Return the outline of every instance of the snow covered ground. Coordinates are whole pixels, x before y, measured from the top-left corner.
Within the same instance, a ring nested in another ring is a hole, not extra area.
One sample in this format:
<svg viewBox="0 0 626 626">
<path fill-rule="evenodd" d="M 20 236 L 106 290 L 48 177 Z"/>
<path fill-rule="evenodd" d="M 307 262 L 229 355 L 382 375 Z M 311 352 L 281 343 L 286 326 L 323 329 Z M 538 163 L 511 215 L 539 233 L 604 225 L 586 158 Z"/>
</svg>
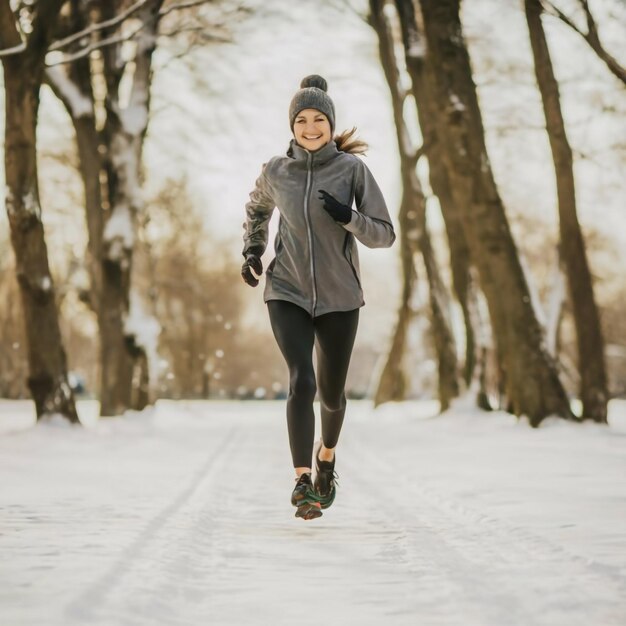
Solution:
<svg viewBox="0 0 626 626">
<path fill-rule="evenodd" d="M 292 480 L 282 402 L 160 402 L 154 410 L 96 422 L 94 403 L 80 404 L 86 429 L 51 422 L 32 428 L 31 403 L 0 401 L 0 624 L 13 625 L 310 625 L 613 626 L 626 624 L 626 401 L 611 403 L 611 428 L 549 420 L 537 431 L 505 414 L 481 415 L 460 406 L 439 418 L 432 403 L 404 403 L 373 410 L 368 402 L 351 402 L 338 454 L 339 491 L 335 504 L 317 521 L 296 520 L 289 502 Z"/>
</svg>

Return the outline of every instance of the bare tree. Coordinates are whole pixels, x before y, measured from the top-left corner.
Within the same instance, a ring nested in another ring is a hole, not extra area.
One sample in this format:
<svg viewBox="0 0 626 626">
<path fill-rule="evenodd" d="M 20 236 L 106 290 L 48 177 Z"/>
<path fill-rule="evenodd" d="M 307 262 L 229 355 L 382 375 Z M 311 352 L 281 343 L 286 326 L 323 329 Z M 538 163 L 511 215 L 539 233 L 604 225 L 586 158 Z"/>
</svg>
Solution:
<svg viewBox="0 0 626 626">
<path fill-rule="evenodd" d="M 433 250 L 426 222 L 426 201 L 416 169 L 418 158 L 424 153 L 412 145 L 403 111 L 406 94 L 402 89 L 397 61 L 394 50 L 394 39 L 391 27 L 384 13 L 385 0 L 370 0 L 370 23 L 378 34 L 380 58 L 390 90 L 401 164 L 403 192 L 399 215 L 403 284 L 402 295 L 397 324 L 391 348 L 375 397 L 376 404 L 389 400 L 400 400 L 404 398 L 405 386 L 405 377 L 402 365 L 408 326 L 412 316 L 411 304 L 416 277 L 415 258 L 417 253 L 421 252 L 426 270 L 430 296 L 430 315 L 433 335 L 438 361 L 438 393 L 442 412 L 448 408 L 451 400 L 459 394 L 459 381 L 455 342 L 450 320 L 449 297 L 442 280 Z"/>
<path fill-rule="evenodd" d="M 585 32 L 578 27 L 572 18 L 569 17 L 550 0 L 539 0 L 546 12 L 554 15 L 582 37 L 601 60 L 605 63 L 608 68 L 622 83 L 626 84 L 626 70 L 605 48 L 601 42 L 596 21 L 589 7 L 588 0 L 577 0 L 584 13 L 587 26 L 587 32 Z"/>
<path fill-rule="evenodd" d="M 604 344 L 583 237 L 577 215 L 572 153 L 568 140 L 561 109 L 559 89 L 541 19 L 542 8 L 540 0 L 525 0 L 525 12 L 528 25 L 537 82 L 542 98 L 547 130 L 555 168 L 559 213 L 560 235 L 560 249 L 567 274 L 578 342 L 578 365 L 580 373 L 580 393 L 583 407 L 581 416 L 606 423 L 608 396 L 604 357 Z"/>
<path fill-rule="evenodd" d="M 465 351 L 464 380 L 468 386 L 475 378 L 477 382 L 479 406 L 487 408 L 488 404 L 486 391 L 481 383 L 484 378 L 481 373 L 486 366 L 484 358 L 487 353 L 487 346 L 478 343 L 478 339 L 486 333 L 480 331 L 481 320 L 478 312 L 477 287 L 470 271 L 472 264 L 468 245 L 461 221 L 461 212 L 468 209 L 468 198 L 453 198 L 447 165 L 443 156 L 444 142 L 435 122 L 438 111 L 438 104 L 434 95 L 433 75 L 426 61 L 427 48 L 422 25 L 418 23 L 413 3 L 397 1 L 396 6 L 399 16 L 407 70 L 411 79 L 411 88 L 417 107 L 418 120 L 424 140 L 423 148 L 428 159 L 431 188 L 438 198 L 447 234 L 454 291 L 462 310 L 465 324 Z"/>
<path fill-rule="evenodd" d="M 128 321 L 135 298 L 131 298 L 133 253 L 137 232 L 137 218 L 145 210 L 142 195 L 142 151 L 150 115 L 150 90 L 153 72 L 152 57 L 164 18 L 169 17 L 168 37 L 180 35 L 190 39 L 190 45 L 218 40 L 222 37 L 219 26 L 194 14 L 195 22 L 189 27 L 172 19 L 177 12 L 212 3 L 207 0 L 195 0 L 166 3 L 162 0 L 140 0 L 131 4 L 128 0 L 71 0 L 68 14 L 51 49 L 62 58 L 52 61 L 46 74 L 48 83 L 64 104 L 74 124 L 81 164 L 89 238 L 88 263 L 91 279 L 89 301 L 98 318 L 101 350 L 101 415 L 117 415 L 130 406 L 141 408 L 149 400 L 146 349 Z M 120 88 L 123 82 L 130 84 L 127 103 Z M 141 381 L 139 391 L 132 392 L 132 379 Z M 235 13 L 244 9 L 234 6 Z"/>
<path fill-rule="evenodd" d="M 5 138 L 6 206 L 11 232 L 11 238 L 16 261 L 16 271 L 23 307 L 28 349 L 29 374 L 28 383 L 35 405 L 38 419 L 47 414 L 60 414 L 72 422 L 78 422 L 73 394 L 68 383 L 66 357 L 60 333 L 54 286 L 50 271 L 42 221 L 39 195 L 36 150 L 36 134 L 40 89 L 43 76 L 45 56 L 63 0 L 53 0 L 37 3 L 34 13 L 28 17 L 28 31 L 22 40 L 9 0 L 0 0 L 0 47 L 4 49 L 2 60 L 4 68 L 5 100 Z"/>
<path fill-rule="evenodd" d="M 442 140 L 442 155 L 446 163 L 454 199 L 463 210 L 461 216 L 464 232 L 485 293 L 502 365 L 506 375 L 506 388 L 509 407 L 515 414 L 528 416 L 531 424 L 537 426 L 547 415 L 557 415 L 567 418 L 572 417 L 567 397 L 558 376 L 556 364 L 545 349 L 543 330 L 537 319 L 527 282 L 516 249 L 487 155 L 482 119 L 459 15 L 459 0 L 419 0 L 427 42 L 426 61 L 432 69 L 434 93 L 438 107 L 435 119 L 438 134 Z"/>
<path fill-rule="evenodd" d="M 157 23 L 162 0 L 145 0 L 129 6 L 125 0 L 83 2 L 71 0 L 69 11 L 57 34 L 60 39 L 51 47 L 54 53 L 62 49 L 65 55 L 63 65 L 54 65 L 46 71 L 46 80 L 66 107 L 75 129 L 85 192 L 85 205 L 89 237 L 87 265 L 90 271 L 91 285 L 89 301 L 98 318 L 101 352 L 101 416 L 118 415 L 131 406 L 133 372 L 136 363 L 145 364 L 144 351 L 124 325 L 129 315 L 132 260 L 137 214 L 142 210 L 141 177 L 141 154 L 148 121 L 152 55 L 155 46 Z M 118 25 L 132 16 L 139 25 L 132 26 L 134 54 L 131 60 L 123 56 L 122 45 L 130 36 L 117 33 Z M 121 103 L 120 82 L 126 73 L 131 78 L 130 96 L 125 106 Z M 104 92 L 97 96 L 93 92 L 98 86 Z M 99 49 L 98 59 L 88 56 Z M 91 37 L 93 42 L 85 46 L 85 37 Z"/>
</svg>

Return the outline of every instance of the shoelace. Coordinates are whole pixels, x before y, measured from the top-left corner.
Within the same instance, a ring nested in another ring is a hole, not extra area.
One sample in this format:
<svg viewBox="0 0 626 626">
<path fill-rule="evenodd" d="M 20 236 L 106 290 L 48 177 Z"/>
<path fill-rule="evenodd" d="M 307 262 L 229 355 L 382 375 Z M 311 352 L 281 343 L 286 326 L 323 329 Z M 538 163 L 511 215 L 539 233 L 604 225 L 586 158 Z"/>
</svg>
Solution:
<svg viewBox="0 0 626 626">
<path fill-rule="evenodd" d="M 338 484 L 339 475 L 337 473 L 334 469 L 330 470 L 324 469 L 320 469 L 319 472 L 325 474 L 326 476 L 330 475 L 330 481 L 331 479 L 334 483 Z"/>
<path fill-rule="evenodd" d="M 317 464 L 317 468 L 318 473 L 322 473 L 328 474 L 330 473 L 332 478 L 337 481 L 338 475 L 334 468 L 334 461 L 323 461 L 318 457 L 316 460 Z M 327 465 L 333 462 L 333 467 L 328 469 Z"/>
</svg>

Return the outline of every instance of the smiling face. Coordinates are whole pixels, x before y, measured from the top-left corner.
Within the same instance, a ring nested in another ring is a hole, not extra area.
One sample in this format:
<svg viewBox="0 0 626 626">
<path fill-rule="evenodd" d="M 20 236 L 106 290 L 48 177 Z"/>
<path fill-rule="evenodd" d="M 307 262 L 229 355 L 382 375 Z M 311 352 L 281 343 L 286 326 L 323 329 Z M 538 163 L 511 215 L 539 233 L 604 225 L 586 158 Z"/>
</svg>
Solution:
<svg viewBox="0 0 626 626">
<path fill-rule="evenodd" d="M 296 141 L 300 146 L 310 151 L 316 151 L 328 143 L 331 139 L 331 126 L 325 114 L 315 109 L 304 109 L 298 113 L 295 119 L 293 130 Z"/>
</svg>

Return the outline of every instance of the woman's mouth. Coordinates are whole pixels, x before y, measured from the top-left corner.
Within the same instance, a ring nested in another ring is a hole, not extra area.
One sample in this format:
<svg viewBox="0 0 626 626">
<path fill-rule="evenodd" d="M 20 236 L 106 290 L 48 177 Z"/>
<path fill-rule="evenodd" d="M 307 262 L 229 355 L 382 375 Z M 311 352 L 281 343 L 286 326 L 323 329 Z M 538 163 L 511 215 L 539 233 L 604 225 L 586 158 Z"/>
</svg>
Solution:
<svg viewBox="0 0 626 626">
<path fill-rule="evenodd" d="M 309 136 L 303 135 L 304 138 L 308 140 L 315 140 L 320 139 L 322 135 L 314 136 L 313 137 Z"/>
</svg>

